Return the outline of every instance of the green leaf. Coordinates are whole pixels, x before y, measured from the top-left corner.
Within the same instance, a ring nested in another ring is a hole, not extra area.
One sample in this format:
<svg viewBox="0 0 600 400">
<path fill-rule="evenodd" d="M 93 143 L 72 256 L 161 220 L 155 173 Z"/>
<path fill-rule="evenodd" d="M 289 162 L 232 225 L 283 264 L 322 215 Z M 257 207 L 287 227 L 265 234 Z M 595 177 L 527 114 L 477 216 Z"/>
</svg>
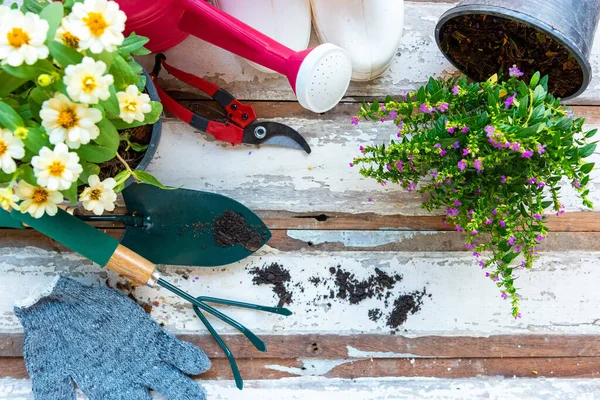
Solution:
<svg viewBox="0 0 600 400">
<path fill-rule="evenodd" d="M 588 157 L 593 154 L 597 146 L 596 144 L 589 144 L 581 148 L 579 148 L 578 152 L 581 157 L 584 158 Z"/>
<path fill-rule="evenodd" d="M 153 124 L 158 120 L 162 111 L 162 105 L 159 103 L 154 101 L 150 103 L 152 108 L 152 109 L 149 113 L 145 114 L 145 118 L 144 121 L 134 121 L 128 124 L 120 119 L 111 119 L 111 121 L 118 130 L 122 130 L 135 127 L 144 125 Z"/>
<path fill-rule="evenodd" d="M 534 108 L 531 115 L 529 122 L 534 123 L 542 119 L 543 118 L 546 111 L 544 104 L 540 104 Z"/>
<path fill-rule="evenodd" d="M 379 109 L 379 105 L 377 100 L 376 100 L 371 104 L 370 109 L 370 111 L 375 112 L 377 112 Z"/>
<path fill-rule="evenodd" d="M 548 75 L 544 75 L 546 76 L 542 77 L 539 84 L 547 91 L 548 89 L 548 82 L 549 78 Z"/>
<path fill-rule="evenodd" d="M 545 124 L 544 122 L 540 122 L 531 126 L 529 126 L 518 131 L 517 136 L 519 137 L 523 137 L 530 136 L 534 134 L 538 133 L 545 128 Z"/>
<path fill-rule="evenodd" d="M 533 106 L 536 106 L 542 102 L 545 98 L 547 93 L 545 89 L 540 85 L 538 85 L 535 90 L 533 94 L 533 100 L 532 102 Z"/>
<path fill-rule="evenodd" d="M 140 75 L 137 83 L 136 84 L 137 87 L 142 93 L 145 89 L 146 85 L 146 76 L 144 75 Z"/>
<path fill-rule="evenodd" d="M 112 159 L 116 156 L 116 152 L 104 146 L 99 145 L 95 144 L 88 144 L 86 145 L 82 145 L 79 149 L 75 150 L 82 160 L 89 161 L 95 163 L 101 163 Z"/>
<path fill-rule="evenodd" d="M 591 172 L 592 171 L 595 164 L 596 163 L 586 163 L 580 167 L 580 171 L 585 174 L 587 174 Z"/>
<path fill-rule="evenodd" d="M 22 179 L 26 182 L 34 186 L 37 186 L 37 179 L 31 166 L 27 164 L 24 164 L 19 167 L 19 169 L 21 172 L 19 176 L 21 180 Z"/>
<path fill-rule="evenodd" d="M 120 112 L 117 95 L 114 86 L 111 85 L 109 88 L 110 93 L 110 97 L 106 100 L 100 102 L 100 104 L 110 115 L 115 116 L 119 116 Z"/>
<path fill-rule="evenodd" d="M 115 174 L 114 178 L 117 183 L 117 185 L 114 189 L 115 193 L 117 193 L 121 192 L 124 188 L 125 184 L 127 180 L 131 176 L 131 172 L 128 169 L 121 171 L 116 175 Z"/>
<path fill-rule="evenodd" d="M 24 142 L 26 148 L 36 155 L 39 153 L 42 147 L 50 145 L 49 138 L 46 132 L 40 128 L 27 128 L 30 129 Z"/>
<path fill-rule="evenodd" d="M 416 97 L 418 102 L 422 104 L 423 102 L 424 104 L 426 100 L 426 96 L 425 87 L 422 86 L 418 91 Z"/>
<path fill-rule="evenodd" d="M 553 204 L 553 201 L 543 201 L 541 204 L 541 205 L 543 209 L 547 209 L 549 207 Z"/>
<path fill-rule="evenodd" d="M 82 165 L 83 170 L 79 178 L 80 182 L 85 183 L 83 184 L 88 184 L 88 182 L 89 176 L 94 175 L 99 175 L 100 173 L 100 166 L 97 165 L 92 163 L 87 162 L 83 162 Z"/>
<path fill-rule="evenodd" d="M 91 54 L 92 58 L 93 58 L 97 61 L 101 61 L 105 63 L 107 67 L 107 72 L 111 68 L 114 58 L 114 53 L 104 51 L 99 54 Z"/>
<path fill-rule="evenodd" d="M 43 89 L 38 87 L 34 87 L 31 91 L 28 97 L 28 101 L 31 111 L 33 118 L 39 120 L 39 114 L 42 105 L 45 101 L 49 99 L 49 94 Z"/>
<path fill-rule="evenodd" d="M 118 46 L 118 52 L 127 55 L 136 51 L 140 49 L 144 49 L 144 45 L 149 42 L 148 38 L 143 36 L 139 36 L 132 32 L 129 37 L 126 38 L 120 46 Z"/>
<path fill-rule="evenodd" d="M 114 78 L 114 85 L 117 91 L 123 91 L 130 85 L 135 85 L 138 80 L 138 76 L 130 66 L 121 55 L 115 54 L 112 66 L 110 72 Z"/>
<path fill-rule="evenodd" d="M 536 72 L 535 73 L 532 77 L 529 85 L 531 89 L 534 89 L 537 85 L 540 79 L 540 71 Z"/>
<path fill-rule="evenodd" d="M 527 85 L 526 85 L 524 81 L 521 81 L 519 87 L 519 92 L 520 96 L 530 95 L 529 94 L 529 89 Z"/>
<path fill-rule="evenodd" d="M 99 145 L 108 149 L 115 155 L 119 146 L 120 141 L 120 137 L 118 132 L 112 122 L 105 118 L 103 118 L 97 125 L 100 130 L 100 134 L 94 141 Z M 88 159 L 90 161 L 94 160 Z"/>
<path fill-rule="evenodd" d="M 518 113 L 519 117 L 525 117 L 528 115 L 529 109 L 529 97 L 527 94 L 526 96 L 520 99 L 519 98 L 519 102 Z"/>
<path fill-rule="evenodd" d="M 40 13 L 40 17 L 48 22 L 49 28 L 47 34 L 47 41 L 53 41 L 55 36 L 56 31 L 60 25 L 64 14 L 63 7 L 62 3 L 58 2 L 54 2 L 44 7 Z"/>
<path fill-rule="evenodd" d="M 512 252 L 513 251 L 509 252 L 503 257 L 502 258 L 503 263 L 507 265 L 511 263 L 519 254 L 520 253 Z"/>
<path fill-rule="evenodd" d="M 0 98 L 8 95 L 24 84 L 28 79 L 19 78 L 12 75 L 3 70 L 0 70 Z"/>
<path fill-rule="evenodd" d="M 48 1 L 44 0 L 24 0 L 23 3 L 22 9 L 24 12 L 27 11 L 37 14 L 40 14 L 43 9 L 50 4 Z"/>
<path fill-rule="evenodd" d="M 65 67 L 69 65 L 82 63 L 83 55 L 71 48 L 63 44 L 56 41 L 51 41 L 48 45 L 49 50 L 51 55 L 61 66 Z"/>
<path fill-rule="evenodd" d="M 39 75 L 44 74 L 50 74 L 56 71 L 53 65 L 47 60 L 43 59 L 44 60 L 38 60 L 35 64 L 31 65 L 23 64 L 18 67 L 13 67 L 7 64 L 3 65 L 2 69 L 11 75 L 15 77 L 20 78 L 27 80 L 36 81 Z"/>
<path fill-rule="evenodd" d="M 136 142 L 131 142 L 131 147 L 134 151 L 138 152 L 142 152 L 146 150 L 150 146 L 148 145 L 142 145 Z"/>
<path fill-rule="evenodd" d="M 145 183 L 164 189 L 173 190 L 178 188 L 171 187 L 168 187 L 164 185 L 153 176 L 147 172 L 140 170 L 134 170 L 133 173 L 134 178 L 139 181 Z"/>
<path fill-rule="evenodd" d="M 24 125 L 23 120 L 15 110 L 7 104 L 3 102 L 0 102 L 0 124 L 10 130 L 14 132 L 18 127 L 23 127 Z"/>
<path fill-rule="evenodd" d="M 584 139 L 585 138 L 590 138 L 592 137 L 597 133 L 598 129 L 596 128 L 597 129 L 593 129 L 585 133 Z"/>
<path fill-rule="evenodd" d="M 565 116 L 561 118 L 554 124 L 554 126 L 555 128 L 562 131 L 563 130 L 565 130 L 571 127 L 573 120 Z"/>
<path fill-rule="evenodd" d="M 61 191 L 61 192 L 66 199 L 71 203 L 69 204 L 73 206 L 77 204 L 78 200 L 77 191 L 78 183 L 76 180 L 71 186 L 68 190 Z"/>
</svg>

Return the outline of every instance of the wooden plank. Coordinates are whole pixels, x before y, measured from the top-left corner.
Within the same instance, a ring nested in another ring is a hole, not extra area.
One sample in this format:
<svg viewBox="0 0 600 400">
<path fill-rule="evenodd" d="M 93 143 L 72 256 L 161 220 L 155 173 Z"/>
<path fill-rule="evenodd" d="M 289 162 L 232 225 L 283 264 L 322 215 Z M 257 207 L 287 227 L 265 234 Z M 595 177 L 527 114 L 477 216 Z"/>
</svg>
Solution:
<svg viewBox="0 0 600 400">
<path fill-rule="evenodd" d="M 454 4 L 425 2 L 405 2 L 405 9 L 403 38 L 389 70 L 381 77 L 369 82 L 352 82 L 346 94 L 349 97 L 399 95 L 405 90 L 414 90 L 425 83 L 429 76 L 442 76 L 446 77 L 459 74 L 456 70 L 445 58 L 436 45 L 434 37 L 434 31 L 437 19 Z M 263 73 L 256 70 L 237 56 L 195 38 L 190 37 L 176 47 L 166 52 L 170 62 L 176 67 L 206 78 L 223 87 L 241 99 L 280 100 L 296 100 L 286 78 L 280 75 Z M 595 40 L 591 53 L 592 80 L 587 90 L 579 97 L 569 102 L 575 104 L 600 104 L 600 40 Z M 190 90 L 189 86 L 184 85 L 163 74 L 160 82 L 163 87 L 170 90 Z M 154 62 L 154 56 L 147 56 L 142 58 L 143 65 L 150 71 Z M 318 41 L 313 32 L 310 46 L 318 45 Z M 600 36 L 600 31 L 596 31 L 596 39 Z"/>
<path fill-rule="evenodd" d="M 313 252 L 367 251 L 376 252 L 422 252 L 426 251 L 445 252 L 458 252 L 465 251 L 464 235 L 457 232 L 449 232 L 429 231 L 425 232 L 405 231 L 309 230 L 272 230 L 272 237 L 267 244 L 270 248 L 285 252 L 292 252 L 296 251 Z M 543 252 L 559 252 L 600 251 L 600 232 L 550 232 L 545 240 L 538 248 Z M 18 249 L 30 246 L 34 246 L 45 250 L 59 252 L 69 252 L 71 251 L 59 243 L 32 229 L 22 230 L 0 229 L 0 245 Z M 122 237 L 125 229 L 104 229 L 108 234 L 117 239 Z"/>
<path fill-rule="evenodd" d="M 573 400 L 594 400 L 600 392 L 600 380 L 596 379 L 540 378 L 536 379 L 522 378 L 507 379 L 500 377 L 446 379 L 424 378 L 374 378 L 342 379 L 315 377 L 304 377 L 279 380 L 245 380 L 243 393 L 236 388 L 234 382 L 226 380 L 197 380 L 207 392 L 207 398 L 211 400 L 282 400 L 294 400 L 320 399 L 326 396 L 327 400 L 407 400 L 477 400 L 482 399 Z M 5 378 L 0 380 L 0 400 L 34 400 L 30 380 Z M 152 399 L 165 399 L 156 393 L 151 393 Z M 78 391 L 77 400 L 88 399 Z"/>
<path fill-rule="evenodd" d="M 600 377 L 600 357 L 576 358 L 539 358 L 441 359 L 401 359 L 333 360 L 257 359 L 236 359 L 241 375 L 247 380 L 262 379 L 272 380 L 300 376 L 323 376 L 329 378 L 355 379 L 359 378 L 406 377 L 464 378 L 486 376 L 520 377 L 595 378 Z M 0 363 L 0 378 L 10 377 L 20 379 L 28 377 L 23 358 L 1 358 Z M 226 379 L 232 381 L 233 377 L 228 359 L 212 359 L 212 369 L 197 377 L 201 380 Z"/>
<path fill-rule="evenodd" d="M 487 337 L 451 336 L 431 336 L 411 337 L 383 334 L 356 334 L 352 335 L 318 334 L 289 335 L 275 334 L 261 335 L 261 339 L 267 344 L 268 352 L 259 352 L 240 334 L 221 335 L 236 358 L 262 359 L 360 359 L 383 358 L 399 359 L 404 358 L 525 358 L 600 357 L 600 335 L 496 335 Z M 178 334 L 179 339 L 198 345 L 211 359 L 224 358 L 224 353 L 209 334 Z M 23 333 L 0 333 L 0 358 L 22 357 Z"/>
<path fill-rule="evenodd" d="M 339 266 L 362 280 L 372 275 L 376 267 L 390 274 L 400 274 L 404 279 L 391 290 L 391 300 L 402 294 L 425 289 L 432 297 L 425 297 L 420 312 L 408 317 L 400 332 L 403 336 L 486 336 L 504 334 L 600 334 L 600 322 L 596 305 L 600 303 L 600 294 L 596 284 L 600 279 L 599 252 L 581 252 L 574 253 L 552 252 L 542 253 L 533 270 L 515 271 L 520 286 L 522 319 L 515 320 L 509 315 L 510 305 L 502 299 L 493 282 L 488 281 L 472 256 L 464 252 L 301 252 L 283 252 L 266 247 L 257 254 L 231 266 L 211 268 L 161 267 L 165 278 L 192 294 L 232 299 L 273 306 L 279 301 L 270 286 L 255 286 L 247 269 L 278 263 L 290 271 L 291 279 L 286 285 L 291 295 L 293 316 L 285 317 L 228 307 L 225 312 L 258 334 L 325 334 L 352 335 L 358 332 L 377 334 L 390 332 L 385 317 L 375 321 L 369 320 L 368 311 L 377 308 L 390 312 L 383 301 L 375 298 L 353 305 L 347 301 L 329 297 L 330 290 L 337 291 L 328 269 Z M 114 285 L 118 277 L 111 272 L 100 269 L 89 261 L 71 253 L 62 253 L 31 247 L 17 251 L 3 246 L 0 250 L 0 275 L 3 279 L 0 294 L 0 332 L 20 331 L 20 325 L 13 312 L 12 301 L 26 296 L 35 286 L 47 284 L 57 274 L 69 276 L 88 284 L 104 285 L 108 277 Z M 206 333 L 204 327 L 194 315 L 189 304 L 159 288 L 138 287 L 134 295 L 142 302 L 159 302 L 152 312 L 153 318 L 175 333 Z M 230 327 L 215 319 L 214 326 L 222 334 L 236 332 Z M 311 278 L 320 278 L 325 282 L 317 287 L 310 282 Z"/>
<path fill-rule="evenodd" d="M 338 213 L 419 216 L 431 216 L 428 212 L 421 208 L 421 196 L 416 192 L 407 192 L 397 185 L 388 185 L 383 187 L 372 179 L 363 178 L 356 168 L 349 168 L 349 164 L 359 153 L 359 145 L 385 143 L 396 131 L 391 123 L 367 122 L 355 127 L 344 121 L 290 118 L 277 120 L 291 126 L 305 136 L 312 148 L 312 153 L 308 155 L 298 150 L 277 147 L 231 146 L 194 131 L 189 125 L 178 121 L 164 121 L 161 141 L 156 156 L 148 170 L 166 184 L 219 193 L 239 201 L 253 210 L 288 211 L 299 213 Z M 565 204 L 567 211 L 587 211 L 568 182 L 562 182 L 561 201 Z M 600 204 L 600 170 L 592 171 L 589 196 L 592 203 Z M 590 161 L 600 162 L 600 151 L 590 156 Z M 589 128 L 599 127 L 590 123 Z"/>
</svg>

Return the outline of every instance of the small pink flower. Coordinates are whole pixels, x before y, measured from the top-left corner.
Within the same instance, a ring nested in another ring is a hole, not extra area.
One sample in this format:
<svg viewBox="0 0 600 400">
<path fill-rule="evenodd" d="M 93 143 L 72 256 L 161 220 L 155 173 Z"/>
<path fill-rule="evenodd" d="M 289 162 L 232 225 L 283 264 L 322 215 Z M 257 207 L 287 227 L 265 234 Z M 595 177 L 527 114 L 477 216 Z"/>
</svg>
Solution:
<svg viewBox="0 0 600 400">
<path fill-rule="evenodd" d="M 484 224 L 487 225 L 491 225 L 489 224 L 493 223 L 493 219 L 489 218 L 485 220 Z"/>
<path fill-rule="evenodd" d="M 505 184 L 507 180 L 507 177 L 503 175 L 501 177 L 501 184 Z"/>
<path fill-rule="evenodd" d="M 457 232 L 462 232 L 463 230 L 463 228 L 461 226 L 457 225 L 456 224 L 455 229 Z"/>
<path fill-rule="evenodd" d="M 448 110 L 449 105 L 447 104 L 449 103 L 440 103 L 437 107 L 438 111 L 442 113 Z"/>
<path fill-rule="evenodd" d="M 462 171 L 464 171 L 466 168 L 466 164 L 465 160 L 462 160 L 458 162 L 458 169 Z"/>
<path fill-rule="evenodd" d="M 478 252 L 473 252 L 473 254 L 472 255 L 477 258 L 478 258 L 482 255 Z M 483 267 L 484 269 L 483 262 L 480 262 L 479 266 L 480 264 L 483 270 Z"/>
<path fill-rule="evenodd" d="M 539 155 L 540 153 L 540 155 L 546 152 L 545 148 L 546 146 L 539 143 L 537 145 L 537 151 Z"/>
<path fill-rule="evenodd" d="M 470 152 L 471 151 L 467 148 L 463 148 L 462 152 L 462 156 L 467 156 Z"/>
<path fill-rule="evenodd" d="M 521 157 L 524 158 L 531 158 L 533 155 L 533 151 L 529 150 L 525 150 L 521 153 Z"/>
<path fill-rule="evenodd" d="M 469 132 L 469 128 L 468 126 L 464 126 L 461 128 L 461 132 L 463 133 L 467 133 Z"/>
<path fill-rule="evenodd" d="M 463 203 L 461 201 L 457 200 L 455 200 L 453 204 L 454 204 L 455 207 L 458 207 L 462 205 Z"/>
<path fill-rule="evenodd" d="M 364 154 L 365 152 L 365 150 L 363 146 L 361 145 L 359 148 L 360 152 Z"/>
<path fill-rule="evenodd" d="M 513 236 L 511 236 L 507 242 L 510 246 L 511 244 L 511 246 L 515 244 L 516 238 Z"/>
<path fill-rule="evenodd" d="M 354 165 L 351 161 L 349 164 L 350 167 L 353 167 Z"/>
<path fill-rule="evenodd" d="M 447 154 L 447 151 L 444 149 L 442 149 L 440 153 L 440 156 L 443 156 Z"/>
<path fill-rule="evenodd" d="M 476 159 L 473 163 L 473 167 L 477 170 L 478 173 L 481 173 L 483 169 L 483 165 L 481 160 L 480 159 Z"/>
<path fill-rule="evenodd" d="M 351 122 L 351 124 L 356 126 L 357 125 L 359 124 L 359 118 L 357 117 L 352 117 Z"/>
<path fill-rule="evenodd" d="M 480 232 L 477 230 L 473 230 L 469 233 L 472 235 L 476 235 Z"/>
<path fill-rule="evenodd" d="M 505 300 L 507 299 L 507 294 L 505 292 L 501 292 L 501 297 L 504 301 Z"/>
<path fill-rule="evenodd" d="M 499 221 L 500 226 L 505 227 L 506 225 L 505 221 L 501 220 L 502 221 Z"/>
<path fill-rule="evenodd" d="M 437 143 L 433 146 L 436 148 L 441 148 L 441 144 L 439 143 Z"/>
<path fill-rule="evenodd" d="M 487 137 L 492 137 L 490 136 L 494 135 L 495 130 L 494 126 L 490 125 L 489 125 L 485 127 L 484 130 L 487 134 Z"/>
<path fill-rule="evenodd" d="M 456 85 L 452 88 L 452 92 L 454 96 L 459 95 L 460 91 L 460 89 L 458 85 Z"/>
<path fill-rule="evenodd" d="M 520 77 L 524 75 L 524 73 L 520 71 L 518 67 L 517 66 L 513 64 L 513 66 L 509 68 L 509 76 L 512 77 Z"/>
<path fill-rule="evenodd" d="M 448 127 L 447 130 L 450 134 L 453 134 L 455 131 L 455 127 Z"/>
<path fill-rule="evenodd" d="M 459 142 L 457 141 L 453 143 L 452 146 L 454 149 L 458 149 L 460 146 Z"/>
</svg>

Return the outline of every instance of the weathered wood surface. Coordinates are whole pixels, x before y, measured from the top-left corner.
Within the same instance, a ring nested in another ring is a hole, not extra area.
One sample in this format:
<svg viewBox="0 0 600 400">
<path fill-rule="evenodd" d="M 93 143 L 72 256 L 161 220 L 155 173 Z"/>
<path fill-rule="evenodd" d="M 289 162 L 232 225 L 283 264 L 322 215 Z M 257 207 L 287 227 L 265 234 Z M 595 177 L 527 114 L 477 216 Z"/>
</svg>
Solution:
<svg viewBox="0 0 600 400">
<path fill-rule="evenodd" d="M 434 28 L 439 17 L 454 4 L 434 3 L 428 2 L 405 2 L 404 32 L 400 46 L 389 70 L 381 78 L 368 82 L 353 82 L 345 96 L 350 98 L 381 97 L 388 95 L 399 95 L 405 90 L 413 90 L 425 83 L 429 76 L 447 76 L 456 75 L 457 71 L 445 58 L 439 50 L 434 40 Z M 295 100 L 294 95 L 285 77 L 257 71 L 240 58 L 221 49 L 190 36 L 181 44 L 165 53 L 171 63 L 179 68 L 206 78 L 218 84 L 242 99 L 273 100 Z M 580 96 L 569 102 L 573 104 L 600 104 L 600 40 L 595 40 L 590 57 L 590 63 L 592 67 L 592 80 L 587 90 Z M 189 87 L 162 74 L 164 87 L 171 90 L 181 90 L 190 91 Z M 147 56 L 143 64 L 150 69 L 154 61 L 153 56 Z M 319 44 L 314 33 L 311 42 L 311 46 Z M 599 30 L 595 38 L 600 36 Z"/>
<path fill-rule="evenodd" d="M 556 379 L 552 378 L 532 379 L 517 378 L 513 379 L 492 378 L 486 379 L 443 379 L 421 378 L 386 378 L 330 379 L 310 377 L 289 379 L 245 381 L 244 391 L 240 392 L 228 381 L 201 381 L 209 400 L 276 400 L 301 400 L 326 398 L 330 400 L 414 400 L 477 400 L 483 398 L 493 400 L 516 399 L 539 400 L 596 400 L 600 394 L 600 379 Z M 0 379 L 0 400 L 33 400 L 30 383 L 25 379 Z M 152 399 L 165 399 L 161 396 L 153 393 Z M 79 393 L 76 399 L 81 400 L 86 398 Z"/>
<path fill-rule="evenodd" d="M 402 328 L 403 336 L 456 335 L 480 336 L 529 333 L 600 334 L 600 320 L 597 305 L 600 301 L 596 283 L 600 280 L 600 253 L 591 251 L 569 252 L 544 252 L 533 270 L 518 271 L 524 318 L 516 321 L 509 316 L 509 304 L 502 300 L 493 282 L 487 280 L 471 254 L 463 252 L 373 252 L 368 251 L 310 252 L 297 251 L 281 252 L 267 246 L 256 255 L 226 268 L 163 268 L 168 278 L 190 293 L 267 304 L 277 303 L 269 286 L 255 286 L 246 268 L 278 262 L 291 271 L 292 310 L 295 314 L 287 318 L 237 309 L 227 309 L 228 313 L 258 333 L 271 334 L 328 333 L 332 334 L 389 333 L 384 317 L 375 323 L 368 318 L 367 310 L 382 306 L 382 300 L 370 299 L 356 305 L 334 299 L 321 299 L 330 292 L 327 287 L 316 287 L 308 282 L 311 276 L 328 277 L 330 267 L 339 265 L 362 279 L 372 273 L 376 267 L 389 273 L 400 273 L 404 278 L 394 290 L 394 294 L 426 289 L 432 298 L 425 298 L 421 312 L 410 316 Z M 3 247 L 0 251 L 0 275 L 3 279 L 0 295 L 0 332 L 20 331 L 20 326 L 12 310 L 12 301 L 21 297 L 36 285 L 50 281 L 55 274 L 69 275 L 84 282 L 102 284 L 108 276 L 115 283 L 116 276 L 71 253 L 28 247 L 19 249 Z M 135 295 L 142 301 L 159 301 L 152 314 L 157 321 L 165 323 L 168 329 L 178 333 L 204 332 L 204 328 L 191 311 L 191 306 L 162 289 L 138 288 Z M 215 320 L 215 326 L 223 333 L 231 333 L 233 329 Z M 304 292 L 293 286 L 297 284 L 304 286 Z"/>
</svg>

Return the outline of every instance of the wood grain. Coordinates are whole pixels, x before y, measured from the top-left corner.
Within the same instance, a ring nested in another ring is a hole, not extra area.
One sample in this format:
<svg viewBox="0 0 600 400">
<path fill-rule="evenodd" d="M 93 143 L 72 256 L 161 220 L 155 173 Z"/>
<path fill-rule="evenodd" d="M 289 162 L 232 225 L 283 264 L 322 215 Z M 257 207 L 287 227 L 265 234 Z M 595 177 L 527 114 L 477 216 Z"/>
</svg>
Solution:
<svg viewBox="0 0 600 400">
<path fill-rule="evenodd" d="M 156 269 L 155 265 L 143 257 L 133 251 L 122 245 L 118 245 L 114 253 L 106 265 L 107 268 L 139 284 L 145 285 L 149 282 L 153 274 Z"/>
<path fill-rule="evenodd" d="M 564 357 L 560 358 L 492 358 L 482 359 L 478 358 L 444 359 L 433 358 L 425 359 L 385 359 L 337 360 L 325 363 L 327 370 L 322 367 L 321 360 L 269 359 L 254 359 L 238 358 L 236 361 L 243 378 L 247 380 L 265 379 L 270 380 L 301 376 L 321 376 L 329 378 L 342 378 L 346 379 L 392 377 L 430 377 L 452 379 L 471 377 L 493 376 L 539 378 L 544 377 L 569 378 L 600 378 L 600 357 Z M 0 363 L 0 377 L 28 378 L 23 358 L 1 358 Z M 233 376 L 227 359 L 219 358 L 211 360 L 212 366 L 210 371 L 195 377 L 202 380 L 219 379 L 233 380 Z"/>
<path fill-rule="evenodd" d="M 405 337 L 400 335 L 378 334 L 337 335 L 333 334 L 281 335 L 272 334 L 259 336 L 267 344 L 268 352 L 260 352 L 253 347 L 243 335 L 232 334 L 221 336 L 237 358 L 266 359 L 316 359 L 425 358 L 527 358 L 600 357 L 600 335 L 496 335 L 487 337 L 451 336 L 437 336 Z M 23 333 L 0 333 L 0 358 L 22 357 Z M 210 335 L 179 334 L 177 337 L 200 347 L 211 358 L 224 358 L 223 352 Z"/>
</svg>

